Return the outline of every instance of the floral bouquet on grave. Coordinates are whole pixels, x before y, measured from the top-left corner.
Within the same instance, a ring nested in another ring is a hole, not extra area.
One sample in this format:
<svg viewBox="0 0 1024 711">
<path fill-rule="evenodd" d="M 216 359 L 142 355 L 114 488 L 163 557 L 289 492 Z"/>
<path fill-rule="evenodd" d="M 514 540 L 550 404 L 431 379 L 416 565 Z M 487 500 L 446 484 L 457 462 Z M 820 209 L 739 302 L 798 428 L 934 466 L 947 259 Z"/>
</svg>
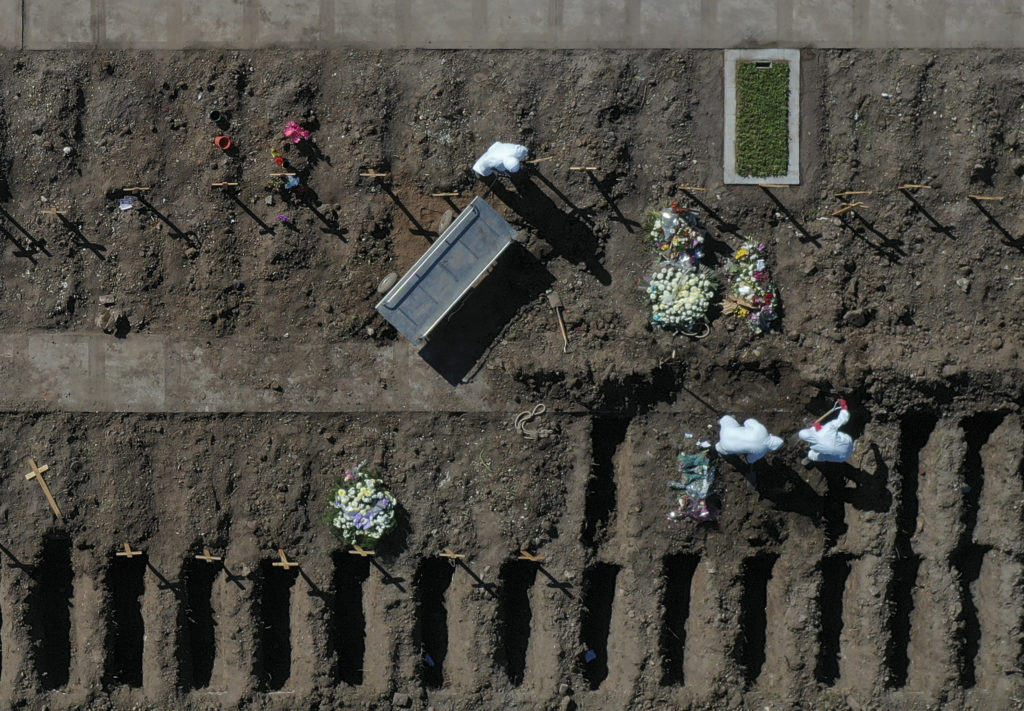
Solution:
<svg viewBox="0 0 1024 711">
<path fill-rule="evenodd" d="M 724 311 L 746 321 L 755 334 L 761 334 L 768 330 L 778 317 L 779 301 L 777 290 L 772 279 L 765 260 L 766 244 L 749 241 L 735 253 L 727 269 L 733 282 L 729 293 L 725 300 Z"/>
<path fill-rule="evenodd" d="M 701 267 L 697 267 L 685 260 L 662 264 L 647 280 L 646 293 L 652 310 L 651 322 L 655 327 L 681 331 L 686 334 L 697 335 L 705 322 L 707 311 L 717 286 L 715 277 L 711 272 Z"/>
<path fill-rule="evenodd" d="M 335 533 L 348 545 L 372 545 L 395 526 L 396 500 L 392 493 L 386 489 L 372 470 L 367 470 L 363 461 L 358 466 L 345 470 L 342 480 L 331 496 L 330 523 Z"/>
<path fill-rule="evenodd" d="M 294 143 L 299 143 L 304 140 L 308 140 L 311 134 L 310 131 L 304 128 L 298 123 L 294 121 L 288 121 L 283 131 L 283 135 Z"/>
<path fill-rule="evenodd" d="M 687 518 L 699 521 L 716 521 L 719 512 L 716 507 L 709 503 L 708 498 L 712 495 L 715 482 L 715 470 L 705 452 L 695 454 L 680 453 L 677 458 L 680 474 L 679 481 L 671 481 L 668 485 L 675 493 L 676 507 L 668 513 L 667 517 L 671 522 Z"/>
<path fill-rule="evenodd" d="M 705 232 L 699 225 L 695 211 L 678 205 L 677 201 L 672 201 L 670 206 L 660 211 L 650 211 L 644 225 L 644 229 L 654 244 L 660 257 L 668 261 L 686 261 L 695 266 L 699 263 L 703 256 L 703 247 Z"/>
</svg>

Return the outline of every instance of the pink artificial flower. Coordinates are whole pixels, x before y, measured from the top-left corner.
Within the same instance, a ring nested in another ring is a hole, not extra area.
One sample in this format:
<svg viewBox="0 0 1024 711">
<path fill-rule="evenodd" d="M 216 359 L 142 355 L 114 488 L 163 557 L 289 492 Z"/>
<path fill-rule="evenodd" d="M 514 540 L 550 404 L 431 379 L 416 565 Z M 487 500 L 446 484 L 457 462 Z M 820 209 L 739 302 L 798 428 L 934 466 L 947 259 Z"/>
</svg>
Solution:
<svg viewBox="0 0 1024 711">
<path fill-rule="evenodd" d="M 303 140 L 308 140 L 310 137 L 310 131 L 306 130 L 299 123 L 290 120 L 285 127 L 283 133 L 285 137 L 291 138 L 293 143 L 298 143 Z"/>
</svg>

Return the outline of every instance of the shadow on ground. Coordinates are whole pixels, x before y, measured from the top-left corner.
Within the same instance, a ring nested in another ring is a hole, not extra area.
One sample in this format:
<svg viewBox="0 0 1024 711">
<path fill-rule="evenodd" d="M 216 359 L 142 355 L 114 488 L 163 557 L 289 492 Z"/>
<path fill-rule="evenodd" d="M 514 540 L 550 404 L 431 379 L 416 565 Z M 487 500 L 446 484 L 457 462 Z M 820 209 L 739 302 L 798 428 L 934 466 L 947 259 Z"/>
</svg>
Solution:
<svg viewBox="0 0 1024 711">
<path fill-rule="evenodd" d="M 522 307 L 540 297 L 554 282 L 554 276 L 529 253 L 516 244 L 498 258 L 493 271 L 465 296 L 459 307 L 433 330 L 427 343 L 418 354 L 453 386 L 463 383 L 474 366 L 483 358 L 493 342 Z"/>
</svg>

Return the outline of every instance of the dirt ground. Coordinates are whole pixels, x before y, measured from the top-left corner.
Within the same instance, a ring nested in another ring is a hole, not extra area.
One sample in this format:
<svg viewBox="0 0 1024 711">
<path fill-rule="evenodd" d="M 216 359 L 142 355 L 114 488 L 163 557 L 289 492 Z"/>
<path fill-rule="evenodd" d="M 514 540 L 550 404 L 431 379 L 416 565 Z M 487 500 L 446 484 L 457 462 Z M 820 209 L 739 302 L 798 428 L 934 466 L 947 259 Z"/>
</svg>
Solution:
<svg viewBox="0 0 1024 711">
<path fill-rule="evenodd" d="M 98 318 L 121 313 L 110 338 L 168 334 L 260 350 L 275 342 L 393 345 L 401 338 L 373 310 L 381 277 L 407 269 L 426 248 L 449 205 L 484 194 L 524 235 L 422 354 L 451 384 L 481 383 L 498 406 L 476 412 L 198 413 L 6 412 L 0 423 L 0 705 L 13 708 L 720 709 L 1024 709 L 1024 537 L 1020 355 L 1024 111 L 1019 52 L 803 51 L 800 187 L 723 187 L 721 52 L 252 52 L 0 53 L 0 331 L 98 332 Z M 641 285 L 654 257 L 639 228 L 646 211 L 674 199 L 702 210 L 715 270 L 747 234 L 766 242 L 784 307 L 779 329 L 758 338 L 716 310 L 708 338 L 695 340 L 649 329 Z M 754 467 L 719 460 L 722 515 L 717 525 L 666 521 L 676 452 L 707 436 L 724 413 L 764 420 L 788 445 Z M 339 470 L 366 459 L 380 466 L 404 509 L 401 525 L 372 563 L 343 551 L 324 523 L 326 495 Z M 842 394 L 850 401 L 857 447 L 849 464 L 806 469 L 794 433 Z M 470 177 L 469 165 L 493 140 L 519 141 L 549 162 L 489 185 Z M 313 130 L 313 149 L 285 145 L 287 160 L 310 189 L 286 199 L 266 187 L 283 123 L 294 118 Z M 24 480 L 29 455 L 44 463 L 67 524 L 57 525 L 36 485 Z M 513 415 L 543 401 L 549 437 L 527 441 L 512 429 Z M 566 308 L 572 351 L 566 355 L 544 292 L 556 287 Z M 831 218 L 844 190 L 870 190 L 857 212 Z M 228 114 L 232 152 L 215 148 L 214 108 Z M 117 207 L 125 186 L 151 187 L 130 211 Z M 279 548 L 302 564 L 298 572 L 272 567 Z M 467 556 L 456 566 L 438 555 L 446 546 Z M 126 539 L 145 556 L 115 557 Z M 358 176 L 368 168 L 391 173 L 383 182 Z M 237 199 L 210 186 L 238 181 Z M 522 548 L 545 557 L 540 563 L 516 559 Z M 196 560 L 205 547 L 223 561 Z"/>
</svg>

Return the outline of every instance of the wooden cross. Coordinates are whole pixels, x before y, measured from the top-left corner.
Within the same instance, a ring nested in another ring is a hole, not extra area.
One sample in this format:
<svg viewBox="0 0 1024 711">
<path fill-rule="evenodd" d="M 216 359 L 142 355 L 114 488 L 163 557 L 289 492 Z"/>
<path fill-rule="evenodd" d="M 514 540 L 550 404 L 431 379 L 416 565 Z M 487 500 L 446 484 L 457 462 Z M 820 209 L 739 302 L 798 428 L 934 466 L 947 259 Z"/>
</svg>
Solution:
<svg viewBox="0 0 1024 711">
<path fill-rule="evenodd" d="M 237 187 L 239 184 L 236 182 L 218 182 L 213 184 L 212 182 L 211 187 L 217 188 L 232 187 Z"/>
<path fill-rule="evenodd" d="M 114 555 L 121 557 L 125 557 L 130 559 L 135 556 L 143 555 L 143 551 L 139 550 L 133 550 L 127 541 L 123 543 L 123 550 L 118 552 Z"/>
<path fill-rule="evenodd" d="M 272 567 L 280 567 L 285 569 L 286 571 L 293 567 L 300 567 L 299 562 L 290 561 L 287 557 L 285 551 L 282 549 L 278 549 L 278 553 L 281 561 L 272 563 Z"/>
<path fill-rule="evenodd" d="M 452 551 L 450 547 L 445 547 L 440 555 L 442 557 L 450 559 L 453 563 L 457 560 L 465 558 L 465 555 L 461 554 L 457 554 Z"/>
<path fill-rule="evenodd" d="M 546 556 L 537 556 L 532 554 L 525 550 L 521 550 L 519 555 L 517 559 L 520 560 L 527 560 L 527 561 L 540 563 L 546 560 Z"/>
<path fill-rule="evenodd" d="M 375 551 L 369 551 L 364 549 L 357 544 L 353 544 L 353 550 L 349 550 L 349 554 L 358 555 L 362 557 L 375 556 Z"/>
<path fill-rule="evenodd" d="M 524 161 L 527 164 L 531 164 L 531 165 L 547 161 L 552 159 L 552 156 L 542 157 L 543 158 L 532 159 Z"/>
<path fill-rule="evenodd" d="M 123 187 L 122 190 L 124 192 L 142 192 L 149 191 L 153 188 L 149 187 Z"/>
<path fill-rule="evenodd" d="M 933 189 L 931 185 L 917 184 L 902 184 L 896 188 L 900 190 L 921 189 Z"/>
<path fill-rule="evenodd" d="M 704 187 L 691 186 L 685 185 L 678 185 L 677 188 L 684 191 L 696 191 L 703 192 L 709 190 Z"/>
<path fill-rule="evenodd" d="M 842 207 L 838 210 L 832 213 L 831 216 L 835 217 L 846 213 L 856 209 L 859 207 L 868 207 L 865 203 L 857 201 L 852 203 L 842 203 Z"/>
<path fill-rule="evenodd" d="M 391 174 L 389 173 L 379 173 L 372 168 L 367 172 L 358 174 L 362 177 L 369 177 L 372 179 L 387 177 Z"/>
<path fill-rule="evenodd" d="M 459 192 L 441 192 L 437 193 L 432 193 L 430 197 L 457 197 L 462 194 Z"/>
<path fill-rule="evenodd" d="M 775 184 L 759 184 L 758 187 L 765 189 L 786 189 L 790 187 L 789 185 Z"/>
<path fill-rule="evenodd" d="M 863 190 L 859 191 L 849 191 L 833 193 L 834 197 L 843 197 L 847 196 L 858 195 L 873 194 L 875 191 L 867 190 Z"/>
<path fill-rule="evenodd" d="M 1002 201 L 1004 198 L 1004 196 L 994 196 L 972 195 L 968 195 L 969 198 L 973 200 L 992 201 Z"/>
<path fill-rule="evenodd" d="M 274 177 L 292 177 L 296 175 L 296 173 L 290 172 L 277 172 L 268 174 Z"/>
<path fill-rule="evenodd" d="M 222 557 L 212 556 L 208 548 L 203 548 L 203 555 L 194 555 L 195 559 L 202 560 L 209 563 L 212 563 L 216 561 L 221 561 Z"/>
<path fill-rule="evenodd" d="M 62 513 L 53 496 L 46 482 L 42 476 L 49 469 L 48 465 L 43 465 L 42 467 L 38 467 L 33 459 L 29 457 L 28 461 L 32 469 L 31 472 L 25 475 L 26 480 L 37 479 L 50 506 L 59 521 L 63 523 Z"/>
<path fill-rule="evenodd" d="M 45 209 L 40 211 L 41 214 L 58 215 L 64 215 L 68 213 L 65 211 L 59 210 L 55 208 L 51 208 L 49 209 Z"/>
<path fill-rule="evenodd" d="M 570 166 L 569 169 L 571 171 L 585 171 L 589 172 L 598 170 L 598 166 Z"/>
</svg>

